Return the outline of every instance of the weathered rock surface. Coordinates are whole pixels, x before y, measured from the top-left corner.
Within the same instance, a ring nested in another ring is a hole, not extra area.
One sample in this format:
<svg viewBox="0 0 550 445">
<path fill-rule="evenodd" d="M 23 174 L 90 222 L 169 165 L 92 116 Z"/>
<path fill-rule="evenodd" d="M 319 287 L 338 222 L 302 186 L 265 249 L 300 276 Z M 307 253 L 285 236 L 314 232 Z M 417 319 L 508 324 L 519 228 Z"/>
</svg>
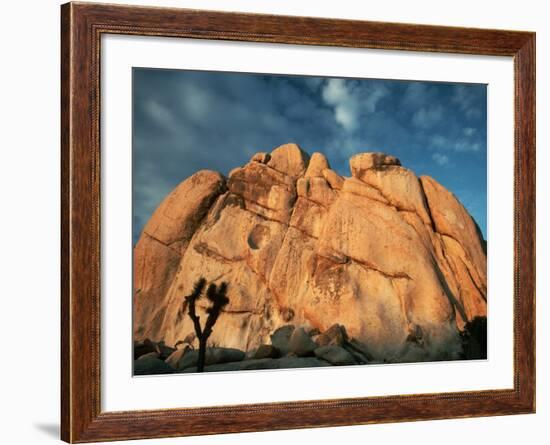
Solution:
<svg viewBox="0 0 550 445">
<path fill-rule="evenodd" d="M 220 372 L 249 370 L 276 369 L 305 368 L 331 366 L 330 362 L 313 357 L 281 357 L 283 358 L 270 359 L 270 358 L 254 360 L 245 360 L 238 362 L 234 362 L 211 365 L 205 367 L 205 372 Z M 195 372 L 194 368 L 188 368 L 176 372 L 184 373 Z"/>
<path fill-rule="evenodd" d="M 210 365 L 222 363 L 235 362 L 243 360 L 246 357 L 244 352 L 234 348 L 219 348 L 207 348 L 205 356 L 205 364 Z M 173 359 L 167 360 L 167 363 L 177 370 L 181 370 L 192 367 L 195 370 L 197 363 L 199 351 L 197 350 L 188 350 L 176 361 Z"/>
<path fill-rule="evenodd" d="M 454 195 L 430 177 L 424 176 L 420 178 L 425 193 L 435 229 L 435 235 L 440 242 L 441 252 L 446 259 L 443 263 L 448 267 L 442 269 L 446 279 L 460 306 L 460 326 L 477 316 L 486 316 L 486 305 L 487 283 L 486 273 L 487 263 L 485 244 L 477 242 L 481 237 L 479 229 L 475 222 Z"/>
<path fill-rule="evenodd" d="M 371 152 L 367 153 L 362 153 L 354 155 L 350 160 L 350 167 L 352 176 L 362 179 L 363 175 L 370 170 L 374 169 L 378 170 L 383 169 L 389 166 L 400 166 L 401 164 L 397 158 L 393 156 L 378 152 Z"/>
<path fill-rule="evenodd" d="M 317 348 L 317 344 L 312 340 L 302 327 L 301 327 L 294 330 L 289 340 L 289 346 L 290 352 L 294 354 L 299 357 L 304 357 L 308 356 L 313 355 L 313 351 Z"/>
<path fill-rule="evenodd" d="M 156 352 L 150 352 L 140 356 L 137 360 L 144 360 L 152 358 L 159 359 L 160 357 L 158 353 Z"/>
<path fill-rule="evenodd" d="M 373 357 L 366 346 L 357 340 L 356 339 L 352 339 L 345 342 L 343 346 L 347 351 L 351 353 L 358 363 L 365 364 L 370 363 L 374 363 L 375 361 Z"/>
<path fill-rule="evenodd" d="M 280 353 L 278 349 L 272 345 L 265 344 L 261 344 L 255 352 L 253 356 L 254 359 L 277 358 L 278 357 Z"/>
<path fill-rule="evenodd" d="M 157 350 L 157 345 L 149 340 L 150 339 L 144 339 L 144 341 L 134 342 L 134 360 L 138 359 L 141 356 L 152 352 L 156 352 Z"/>
<path fill-rule="evenodd" d="M 356 360 L 355 360 L 353 355 L 345 349 L 341 347 L 334 345 L 327 345 L 314 349 L 315 356 L 337 366 L 350 365 L 357 364 Z"/>
<path fill-rule="evenodd" d="M 199 171 L 177 186 L 161 203 L 145 226 L 141 236 L 134 250 L 134 326 L 137 327 L 136 334 L 141 338 L 159 338 L 158 333 L 161 329 L 168 301 L 167 293 L 175 276 L 183 255 L 192 237 L 210 208 L 215 198 L 225 190 L 225 178 L 218 173 L 207 171 Z"/>
<path fill-rule="evenodd" d="M 272 151 L 267 165 L 272 168 L 292 178 L 296 178 L 303 175 L 309 163 L 309 156 L 297 145 L 293 143 L 289 143 L 281 146 Z"/>
<path fill-rule="evenodd" d="M 318 152 L 314 152 L 311 157 L 305 174 L 305 178 L 312 177 L 323 177 L 323 171 L 330 168 L 329 162 L 323 154 Z"/>
<path fill-rule="evenodd" d="M 330 327 L 324 332 L 317 337 L 316 342 L 319 346 L 325 346 L 329 345 L 342 346 L 347 339 L 347 335 L 343 326 L 335 324 Z"/>
<path fill-rule="evenodd" d="M 188 348 L 186 349 L 178 349 L 165 359 L 165 362 L 173 368 L 176 369 L 178 368 L 178 363 L 186 353 L 187 353 L 191 350 Z"/>
<path fill-rule="evenodd" d="M 273 346 L 283 355 L 285 355 L 290 352 L 290 339 L 295 329 L 294 325 L 285 325 L 276 329 L 270 337 Z"/>
<path fill-rule="evenodd" d="M 134 375 L 142 375 L 165 374 L 169 374 L 174 372 L 174 369 L 169 365 L 160 359 L 148 356 L 134 361 Z"/>
<path fill-rule="evenodd" d="M 160 359 L 165 360 L 173 353 L 177 350 L 174 348 L 167 346 L 162 340 L 156 347 L 156 351 L 158 354 Z"/>
<path fill-rule="evenodd" d="M 476 316 L 486 316 L 487 273 L 484 243 L 476 224 L 454 195 L 430 177 L 419 178 L 392 156 L 379 153 L 363 153 L 350 160 L 351 177 L 343 178 L 331 169 L 323 155 L 315 154 L 310 158 L 294 143 L 276 148 L 271 154 L 259 153 L 245 166 L 234 169 L 227 180 L 215 172 L 200 171 L 181 183 L 160 205 L 145 228 L 135 249 L 134 335 L 136 340 L 150 339 L 172 345 L 192 334 L 193 327 L 189 317 L 179 317 L 183 300 L 200 276 L 211 282 L 228 282 L 230 302 L 214 327 L 210 343 L 249 351 L 264 343 L 271 343 L 284 355 L 290 352 L 289 343 L 294 328 L 275 334 L 277 329 L 289 324 L 316 328 L 323 333 L 336 323 L 344 326 L 351 345 L 356 339 L 369 350 L 354 351 L 356 362 L 360 355 L 376 361 L 408 361 L 459 358 L 462 346 L 458 329 Z M 204 307 L 199 307 L 199 314 L 204 321 Z"/>
</svg>

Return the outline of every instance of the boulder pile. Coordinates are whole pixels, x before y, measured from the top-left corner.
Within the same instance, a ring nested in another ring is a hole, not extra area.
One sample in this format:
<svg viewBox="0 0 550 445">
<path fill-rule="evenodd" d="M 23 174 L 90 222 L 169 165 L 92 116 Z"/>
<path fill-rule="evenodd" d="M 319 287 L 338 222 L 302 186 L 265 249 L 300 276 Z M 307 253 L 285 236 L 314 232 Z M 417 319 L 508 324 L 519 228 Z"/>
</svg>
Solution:
<svg viewBox="0 0 550 445">
<path fill-rule="evenodd" d="M 234 348 L 210 347 L 206 349 L 206 372 L 221 371 L 292 368 L 365 364 L 374 362 L 365 345 L 348 337 L 344 326 L 336 324 L 321 334 L 315 329 L 285 325 L 275 331 L 271 336 L 271 343 L 266 343 L 246 352 Z M 196 372 L 198 353 L 196 341 L 192 339 L 190 343 L 186 342 L 179 343 L 176 348 L 169 348 L 162 343 L 155 343 L 149 340 L 134 344 L 134 374 L 141 375 Z"/>
</svg>

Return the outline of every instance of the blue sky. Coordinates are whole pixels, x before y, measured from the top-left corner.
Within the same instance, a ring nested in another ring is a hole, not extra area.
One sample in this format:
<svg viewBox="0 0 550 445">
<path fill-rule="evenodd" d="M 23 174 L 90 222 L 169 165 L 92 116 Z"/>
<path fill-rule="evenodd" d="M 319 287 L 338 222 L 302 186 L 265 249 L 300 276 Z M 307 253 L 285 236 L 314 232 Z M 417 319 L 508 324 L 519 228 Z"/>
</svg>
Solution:
<svg viewBox="0 0 550 445">
<path fill-rule="evenodd" d="M 486 143 L 487 101 L 486 85 L 392 80 L 311 77 L 133 68 L 133 239 L 135 244 L 144 225 L 163 198 L 184 179 L 200 169 L 211 169 L 226 174 L 233 168 L 245 164 L 257 151 L 270 151 L 281 144 L 295 142 L 308 152 L 320 151 L 326 155 L 333 169 L 345 176 L 350 176 L 348 160 L 355 153 L 367 151 L 381 151 L 397 156 L 405 167 L 412 169 L 418 175 L 430 175 L 454 193 L 471 213 L 486 238 L 486 191 L 487 169 Z"/>
</svg>

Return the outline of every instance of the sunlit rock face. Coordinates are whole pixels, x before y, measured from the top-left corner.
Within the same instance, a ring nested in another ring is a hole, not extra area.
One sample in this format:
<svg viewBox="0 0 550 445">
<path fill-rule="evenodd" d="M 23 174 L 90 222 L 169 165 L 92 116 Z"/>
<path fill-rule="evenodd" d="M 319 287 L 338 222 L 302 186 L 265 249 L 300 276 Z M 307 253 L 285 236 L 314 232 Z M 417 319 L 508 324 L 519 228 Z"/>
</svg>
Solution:
<svg viewBox="0 0 550 445">
<path fill-rule="evenodd" d="M 313 153 L 311 157 L 294 144 L 286 144 L 268 153 L 257 153 L 247 165 L 233 169 L 227 178 L 213 171 L 200 171 L 186 179 L 165 198 L 144 229 L 134 251 L 134 335 L 136 340 L 148 338 L 174 345 L 194 331 L 188 316 L 179 316 L 183 300 L 200 277 L 215 283 L 227 282 L 230 301 L 215 326 L 210 341 L 213 345 L 249 350 L 268 342 L 273 331 L 288 323 L 324 331 L 336 323 L 344 326 L 349 336 L 365 344 L 374 360 L 391 362 L 458 358 L 461 350 L 460 329 L 475 316 L 486 316 L 487 277 L 485 244 L 474 221 L 454 195 L 430 177 L 418 177 L 395 157 L 381 153 L 361 153 L 350 158 L 351 177 L 342 177 L 332 170 L 323 153 Z"/>
</svg>

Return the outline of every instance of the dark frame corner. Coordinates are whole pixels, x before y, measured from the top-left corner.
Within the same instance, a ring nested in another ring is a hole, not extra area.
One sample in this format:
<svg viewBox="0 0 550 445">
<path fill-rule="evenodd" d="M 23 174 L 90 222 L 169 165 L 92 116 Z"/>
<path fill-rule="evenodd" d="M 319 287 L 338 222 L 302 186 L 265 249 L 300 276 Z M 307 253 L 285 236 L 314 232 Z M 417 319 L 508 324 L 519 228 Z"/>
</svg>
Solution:
<svg viewBox="0 0 550 445">
<path fill-rule="evenodd" d="M 83 3 L 68 3 L 61 6 L 61 202 L 61 270 L 61 350 L 61 437 L 68 442 L 84 442 L 344 425 L 528 413 L 535 411 L 535 33 L 525 32 L 294 17 Z M 102 412 L 100 406 L 100 242 L 100 189 L 99 100 L 100 36 L 105 33 L 298 44 L 510 56 L 514 58 L 515 80 L 515 133 L 514 346 L 514 389 L 297 402 L 148 411 Z"/>
</svg>

